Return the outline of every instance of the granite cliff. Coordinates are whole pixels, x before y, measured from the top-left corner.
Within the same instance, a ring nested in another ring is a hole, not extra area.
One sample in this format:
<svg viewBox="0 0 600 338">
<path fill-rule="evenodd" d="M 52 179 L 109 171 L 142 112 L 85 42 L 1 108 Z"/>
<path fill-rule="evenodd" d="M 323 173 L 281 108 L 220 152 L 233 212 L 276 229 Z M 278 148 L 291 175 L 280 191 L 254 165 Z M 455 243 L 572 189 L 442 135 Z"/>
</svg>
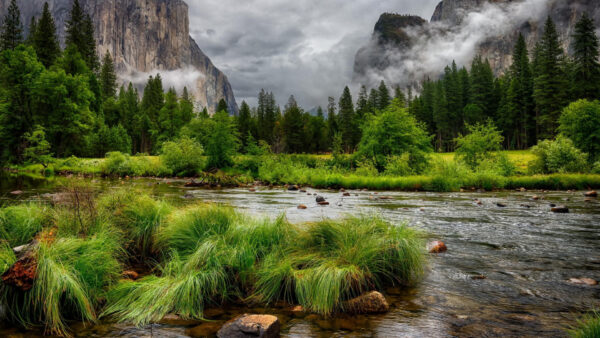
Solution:
<svg viewBox="0 0 600 338">
<path fill-rule="evenodd" d="M 182 0 L 79 0 L 82 6 L 94 21 L 98 53 L 101 58 L 107 51 L 113 56 L 120 79 L 124 82 L 132 81 L 139 86 L 143 85 L 148 76 L 160 72 L 165 81 L 165 86 L 176 85 L 187 85 L 193 94 L 199 107 L 206 107 L 213 113 L 219 100 L 224 98 L 232 111 L 237 112 L 237 106 L 230 83 L 225 75 L 209 59 L 190 36 L 189 28 L 188 5 Z M 73 0 L 18 0 L 24 23 L 29 23 L 32 16 L 40 17 L 43 3 L 47 1 L 55 19 L 60 40 L 64 44 L 65 26 Z M 0 0 L 0 15 L 4 16 L 10 0 Z"/>
</svg>

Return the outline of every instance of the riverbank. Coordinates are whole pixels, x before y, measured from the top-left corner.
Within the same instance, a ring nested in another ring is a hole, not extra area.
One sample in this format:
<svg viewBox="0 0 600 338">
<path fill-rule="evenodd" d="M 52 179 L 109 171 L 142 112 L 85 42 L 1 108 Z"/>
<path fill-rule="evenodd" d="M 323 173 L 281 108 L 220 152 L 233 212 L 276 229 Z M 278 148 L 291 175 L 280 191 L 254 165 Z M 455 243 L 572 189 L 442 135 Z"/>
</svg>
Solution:
<svg viewBox="0 0 600 338">
<path fill-rule="evenodd" d="M 0 302 L 6 309 L 5 314 L 9 322 L 26 328 L 42 325 L 47 333 L 69 335 L 69 320 L 76 319 L 93 322 L 100 318 L 141 326 L 162 321 L 172 313 L 184 320 L 203 320 L 204 309 L 233 303 L 267 307 L 283 302 L 292 307 L 301 306 L 303 312 L 329 317 L 342 313 L 369 313 L 368 309 L 356 309 L 349 301 L 370 291 L 385 291 L 388 287 L 406 285 L 419 281 L 424 269 L 424 245 L 421 234 L 403 224 L 391 224 L 377 217 L 362 217 L 293 225 L 282 216 L 276 219 L 247 216 L 230 207 L 213 204 L 194 204 L 177 207 L 134 190 L 118 190 L 95 197 L 94 192 L 85 186 L 72 186 L 55 195 L 50 205 L 36 203 L 15 205 L 0 209 L 0 273 L 4 274 L 0 292 Z"/>
</svg>

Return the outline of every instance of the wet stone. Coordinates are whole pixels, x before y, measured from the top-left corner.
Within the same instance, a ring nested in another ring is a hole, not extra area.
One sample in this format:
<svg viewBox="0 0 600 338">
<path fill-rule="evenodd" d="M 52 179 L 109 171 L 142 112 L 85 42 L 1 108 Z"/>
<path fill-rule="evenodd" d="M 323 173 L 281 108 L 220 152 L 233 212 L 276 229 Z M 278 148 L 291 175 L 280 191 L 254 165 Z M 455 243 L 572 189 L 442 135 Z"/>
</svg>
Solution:
<svg viewBox="0 0 600 338">
<path fill-rule="evenodd" d="M 441 241 L 433 241 L 427 245 L 427 248 L 429 253 L 442 253 L 447 251 L 447 248 L 445 244 Z"/>
<path fill-rule="evenodd" d="M 218 338 L 242 338 L 249 337 L 272 338 L 279 337 L 280 329 L 279 319 L 277 317 L 270 315 L 266 315 L 244 314 L 227 322 L 217 333 Z"/>
<path fill-rule="evenodd" d="M 381 293 L 376 291 L 372 291 L 350 300 L 346 302 L 343 307 L 345 312 L 353 314 L 363 314 L 384 313 L 389 311 L 389 305 L 386 299 Z"/>
</svg>

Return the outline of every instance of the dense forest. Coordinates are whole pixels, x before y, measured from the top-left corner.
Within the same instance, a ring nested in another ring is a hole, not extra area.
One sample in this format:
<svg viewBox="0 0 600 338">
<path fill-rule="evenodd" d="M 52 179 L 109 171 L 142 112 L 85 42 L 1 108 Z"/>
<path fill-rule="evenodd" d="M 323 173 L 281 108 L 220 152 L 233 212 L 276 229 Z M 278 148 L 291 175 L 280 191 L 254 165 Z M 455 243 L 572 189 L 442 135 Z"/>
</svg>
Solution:
<svg viewBox="0 0 600 338">
<path fill-rule="evenodd" d="M 53 18 L 45 3 L 41 18 L 32 20 L 26 35 L 17 4 L 13 0 L 3 22 L 0 46 L 0 141 L 4 145 L 0 157 L 3 162 L 22 163 L 36 154 L 44 153 L 59 158 L 71 156 L 101 157 L 112 151 L 134 154 L 157 154 L 166 142 L 186 138 L 193 139 L 207 149 L 225 154 L 234 152 L 251 153 L 264 149 L 276 153 L 346 153 L 369 154 L 377 166 L 377 155 L 400 155 L 385 147 L 386 128 L 394 125 L 395 116 L 402 116 L 402 121 L 415 120 L 413 133 L 418 140 L 406 143 L 425 152 L 427 147 L 442 152 L 455 151 L 461 137 L 483 126 L 502 132 L 501 142 L 504 149 L 527 149 L 546 139 L 553 139 L 561 132 L 567 134 L 577 146 L 595 158 L 600 137 L 592 124 L 586 130 L 568 130 L 567 122 L 560 130 L 562 110 L 579 99 L 589 100 L 572 109 L 592 110 L 591 116 L 598 116 L 600 92 L 599 46 L 593 21 L 585 13 L 578 23 L 574 35 L 573 56 L 568 56 L 562 48 L 554 23 L 548 18 L 543 36 L 531 54 L 528 50 L 522 34 L 515 43 L 512 67 L 503 75 L 495 76 L 488 61 L 477 56 L 468 68 L 450 64 L 437 79 L 426 79 L 414 88 L 390 88 L 382 81 L 379 87 L 370 89 L 362 86 L 355 101 L 349 88 L 345 87 L 339 100 L 330 97 L 325 109 L 320 107 L 311 113 L 301 108 L 292 95 L 282 109 L 270 92 L 263 90 L 258 94 L 258 106 L 253 108 L 243 101 L 237 116 L 231 116 L 224 101 L 219 102 L 215 116 L 209 116 L 206 108 L 198 112 L 187 89 L 178 94 L 174 88 L 164 88 L 160 74 L 150 77 L 141 95 L 132 84 L 119 87 L 112 58 L 108 53 L 101 58 L 97 54 L 92 20 L 75 0 L 67 22 L 65 48 L 60 47 Z M 587 133 L 584 140 L 577 140 L 577 133 Z M 396 143 L 403 144 L 402 137 L 397 135 Z M 406 123 L 396 123 L 401 129 Z"/>
</svg>

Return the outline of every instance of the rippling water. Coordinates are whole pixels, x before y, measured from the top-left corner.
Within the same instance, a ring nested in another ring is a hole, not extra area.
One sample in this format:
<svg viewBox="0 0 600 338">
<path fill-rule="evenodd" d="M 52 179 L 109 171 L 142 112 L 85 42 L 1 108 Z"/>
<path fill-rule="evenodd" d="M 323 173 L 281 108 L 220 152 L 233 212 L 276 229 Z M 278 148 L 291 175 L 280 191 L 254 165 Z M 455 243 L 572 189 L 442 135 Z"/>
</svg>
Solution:
<svg viewBox="0 0 600 338">
<path fill-rule="evenodd" d="M 422 193 L 350 191 L 351 196 L 343 198 L 340 192 L 309 189 L 307 193 L 261 188 L 256 193 L 243 189 L 199 190 L 184 188 L 181 181 L 132 180 L 134 181 L 89 181 L 100 189 L 131 185 L 147 189 L 156 195 L 185 203 L 198 200 L 226 203 L 254 214 L 277 216 L 284 213 L 291 222 L 315 221 L 324 218 L 337 218 L 349 215 L 377 213 L 394 223 L 407 222 L 448 245 L 448 253 L 430 256 L 426 277 L 416 288 L 407 290 L 387 290 L 394 307 L 386 315 L 327 320 L 315 317 L 295 318 L 281 310 L 253 309 L 259 312 L 276 313 L 284 322 L 282 335 L 291 337 L 322 336 L 392 337 L 399 336 L 421 337 L 544 336 L 565 336 L 565 330 L 584 312 L 600 307 L 600 286 L 581 286 L 568 283 L 567 279 L 586 277 L 600 281 L 600 201 L 586 202 L 582 192 Z M 157 325 L 141 329 L 107 324 L 80 330 L 78 334 L 84 336 L 185 336 L 188 332 L 184 327 Z M 7 204 L 15 200 L 38 199 L 41 194 L 55 190 L 55 182 L 34 182 L 26 181 L 4 183 L 0 196 Z M 570 214 L 550 213 L 550 203 L 569 206 Z M 324 196 L 332 205 L 324 207 L 316 205 L 314 193 Z M 218 319 L 224 320 L 245 309 L 226 309 Z M 23 190 L 24 194 L 16 196 L 7 193 L 13 189 Z M 300 203 L 309 206 L 307 210 L 296 209 Z M 532 195 L 540 195 L 543 199 L 533 201 Z M 486 279 L 472 279 L 483 275 Z"/>
</svg>

